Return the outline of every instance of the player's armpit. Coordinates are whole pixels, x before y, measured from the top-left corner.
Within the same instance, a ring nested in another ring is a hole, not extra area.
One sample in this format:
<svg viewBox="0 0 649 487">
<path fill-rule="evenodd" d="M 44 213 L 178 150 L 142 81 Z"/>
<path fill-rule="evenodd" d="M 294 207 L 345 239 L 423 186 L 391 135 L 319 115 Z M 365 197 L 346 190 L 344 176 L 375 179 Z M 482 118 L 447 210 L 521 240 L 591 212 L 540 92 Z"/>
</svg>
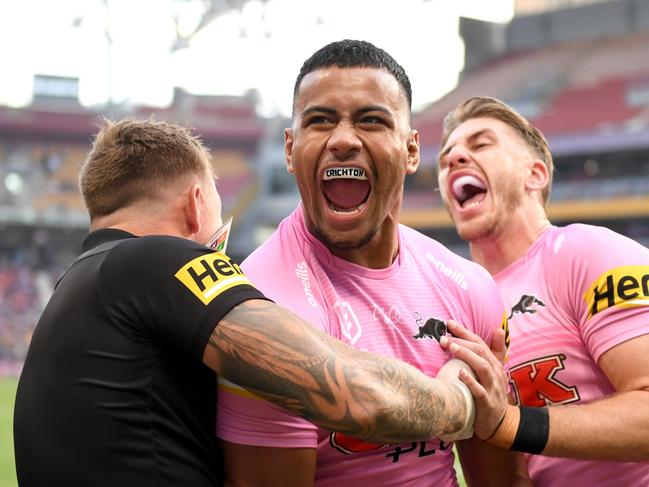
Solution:
<svg viewBox="0 0 649 487">
<path fill-rule="evenodd" d="M 277 448 L 243 445 L 221 441 L 224 457 L 225 487 L 313 487 L 316 464 L 316 448 Z"/>
<path fill-rule="evenodd" d="M 220 375 L 326 429 L 343 433 L 376 443 L 394 443 L 431 438 L 458 431 L 466 421 L 466 404 L 458 388 L 444 381 L 429 378 L 412 366 L 390 358 L 355 350 L 316 329 L 294 314 L 271 302 L 263 300 L 248 300 L 234 307 L 215 328 L 203 354 L 203 361 Z"/>
</svg>

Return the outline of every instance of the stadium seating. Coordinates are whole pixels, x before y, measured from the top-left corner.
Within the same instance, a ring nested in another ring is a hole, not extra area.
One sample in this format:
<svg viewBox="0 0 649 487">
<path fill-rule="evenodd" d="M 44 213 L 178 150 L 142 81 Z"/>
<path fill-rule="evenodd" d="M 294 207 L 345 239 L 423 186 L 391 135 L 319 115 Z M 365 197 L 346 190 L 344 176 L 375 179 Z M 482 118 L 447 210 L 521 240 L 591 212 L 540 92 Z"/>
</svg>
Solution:
<svg viewBox="0 0 649 487">
<path fill-rule="evenodd" d="M 560 209 L 565 202 L 599 200 L 608 200 L 607 208 L 626 208 L 629 200 L 636 199 L 647 202 L 647 211 L 639 216 L 649 216 L 649 65 L 646 61 L 649 31 L 555 44 L 544 47 L 508 53 L 464 75 L 457 88 L 414 117 L 413 124 L 419 131 L 422 143 L 423 167 L 435 167 L 441 135 L 443 117 L 460 101 L 475 95 L 495 96 L 511 104 L 544 132 L 555 155 L 556 174 L 552 197 L 554 207 Z M 446 226 L 451 224 L 438 213 L 442 205 L 440 199 L 429 194 L 430 189 L 414 181 L 406 195 L 404 206 L 404 221 L 412 221 L 425 226 L 427 218 L 431 229 L 438 225 Z M 607 157 L 599 175 L 588 175 L 581 166 L 600 151 L 613 152 L 646 148 L 645 163 L 622 168 L 616 166 L 615 157 Z M 587 219 L 596 218 L 586 210 L 581 216 Z M 573 214 L 571 209 L 557 214 Z M 427 215 L 421 212 L 427 208 L 432 209 Z M 596 147 L 584 141 L 598 142 Z"/>
</svg>

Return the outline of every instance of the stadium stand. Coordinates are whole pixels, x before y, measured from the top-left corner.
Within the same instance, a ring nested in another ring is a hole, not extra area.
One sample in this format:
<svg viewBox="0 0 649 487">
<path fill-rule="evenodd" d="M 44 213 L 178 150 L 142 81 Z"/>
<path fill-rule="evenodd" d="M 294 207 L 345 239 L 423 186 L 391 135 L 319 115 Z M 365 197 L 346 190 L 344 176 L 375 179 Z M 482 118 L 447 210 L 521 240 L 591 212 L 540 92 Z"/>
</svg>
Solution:
<svg viewBox="0 0 649 487">
<path fill-rule="evenodd" d="M 87 232 L 88 222 L 78 188 L 78 173 L 102 116 L 113 119 L 129 116 L 165 120 L 192 127 L 210 149 L 218 178 L 217 185 L 222 198 L 224 216 L 236 216 L 229 248 L 240 251 L 239 259 L 252 250 L 253 244 L 241 230 L 246 227 L 246 212 L 253 201 L 257 185 L 254 167 L 259 145 L 264 133 L 264 125 L 255 112 L 255 93 L 242 97 L 195 96 L 177 89 L 171 106 L 163 109 L 148 107 L 109 107 L 101 111 L 82 107 L 74 97 L 35 96 L 32 105 L 22 108 L 0 107 L 0 375 L 16 375 L 27 348 L 32 330 L 58 278 L 78 253 L 80 243 Z"/>
<path fill-rule="evenodd" d="M 617 0 L 516 17 L 506 26 L 461 19 L 461 30 L 467 53 L 467 66 L 456 89 L 414 116 L 413 125 L 419 130 L 422 142 L 423 168 L 408 184 L 402 220 L 439 239 L 457 251 L 466 255 L 466 247 L 453 232 L 438 195 L 431 194 L 430 180 L 435 171 L 443 118 L 458 102 L 474 95 L 494 96 L 507 102 L 531 120 L 547 137 L 555 158 L 556 171 L 551 203 L 548 209 L 551 219 L 562 224 L 580 220 L 607 226 L 649 245 L 649 73 L 646 55 L 649 44 L 649 7 L 639 0 Z"/>
<path fill-rule="evenodd" d="M 466 246 L 457 236 L 436 192 L 436 162 L 443 116 L 460 101 L 472 95 L 492 95 L 509 102 L 542 129 L 548 137 L 557 168 L 549 214 L 558 223 L 581 221 L 604 225 L 649 245 L 649 65 L 645 60 L 649 42 L 649 3 L 642 0 L 577 1 L 583 5 L 516 17 L 506 26 L 462 18 L 460 30 L 465 42 L 466 66 L 457 88 L 412 117 L 414 126 L 420 131 L 423 161 L 418 173 L 407 177 L 402 221 L 430 235 L 465 256 Z M 162 119 L 193 127 L 212 152 L 225 216 L 236 217 L 229 247 L 239 261 L 257 246 L 296 205 L 300 198 L 291 175 L 284 168 L 283 130 L 291 121 L 280 118 L 265 120 L 255 115 L 256 93 L 240 97 L 196 96 L 177 89 L 170 107 L 106 107 L 101 111 L 81 107 L 75 98 L 36 96 L 31 106 L 19 109 L 0 106 L 0 376 L 17 372 L 38 315 L 56 280 L 77 252 L 88 225 L 77 190 L 77 174 L 101 115 L 116 119 L 127 115 Z M 545 2 L 530 1 L 529 11 L 537 11 Z"/>
</svg>

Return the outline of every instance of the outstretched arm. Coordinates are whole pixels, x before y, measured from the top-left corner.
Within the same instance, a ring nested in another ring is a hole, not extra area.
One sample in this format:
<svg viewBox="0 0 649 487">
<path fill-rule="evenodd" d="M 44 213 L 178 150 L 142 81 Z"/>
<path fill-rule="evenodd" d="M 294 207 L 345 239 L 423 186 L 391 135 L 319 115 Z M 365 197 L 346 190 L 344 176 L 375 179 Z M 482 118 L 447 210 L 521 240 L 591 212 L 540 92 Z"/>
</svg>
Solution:
<svg viewBox="0 0 649 487">
<path fill-rule="evenodd" d="M 273 303 L 262 300 L 248 300 L 233 308 L 216 326 L 203 355 L 203 362 L 224 377 L 328 430 L 337 431 L 377 443 L 394 443 L 432 438 L 458 431 L 464 423 L 468 412 L 465 400 L 458 386 L 449 382 L 429 378 L 415 368 L 397 360 L 356 350 L 314 328 L 296 315 Z M 496 422 L 486 428 L 496 429 Z"/>
<path fill-rule="evenodd" d="M 482 438 L 490 437 L 488 441 L 504 448 L 511 448 L 517 435 L 519 439 L 517 449 L 550 456 L 558 456 L 581 459 L 630 461 L 649 461 L 649 360 L 649 333 L 626 341 L 610 349 L 600 357 L 599 365 L 617 391 L 615 395 L 588 404 L 553 406 L 546 408 L 524 408 L 533 412 L 534 416 L 527 416 L 521 429 L 521 408 L 506 404 L 503 398 L 489 394 L 480 382 L 465 374 L 460 377 L 467 385 L 476 399 L 478 415 L 482 404 L 492 401 L 489 407 L 494 411 L 499 410 L 496 402 L 502 402 L 503 420 L 495 433 L 482 432 L 478 436 Z M 449 341 L 463 346 L 451 350 L 457 357 L 465 361 L 473 368 L 488 367 L 481 345 L 471 334 L 459 330 L 453 332 L 465 340 L 453 338 Z M 541 438 L 536 434 L 544 422 L 549 432 Z M 537 416 L 538 411 L 547 411 L 547 420 Z M 526 450 L 531 441 L 539 451 Z M 527 429 L 524 424 L 530 425 Z"/>
<path fill-rule="evenodd" d="M 542 454 L 550 456 L 559 456 L 583 459 L 628 461 L 649 461 L 649 378 L 649 334 L 626 341 L 604 353 L 599 361 L 599 365 L 617 391 L 615 395 L 587 404 L 549 407 L 549 435 Z M 520 417 L 520 412 L 510 405 L 505 419 L 512 421 L 509 434 L 502 434 L 505 428 L 500 428 L 493 441 L 506 448 L 511 445 Z"/>
</svg>

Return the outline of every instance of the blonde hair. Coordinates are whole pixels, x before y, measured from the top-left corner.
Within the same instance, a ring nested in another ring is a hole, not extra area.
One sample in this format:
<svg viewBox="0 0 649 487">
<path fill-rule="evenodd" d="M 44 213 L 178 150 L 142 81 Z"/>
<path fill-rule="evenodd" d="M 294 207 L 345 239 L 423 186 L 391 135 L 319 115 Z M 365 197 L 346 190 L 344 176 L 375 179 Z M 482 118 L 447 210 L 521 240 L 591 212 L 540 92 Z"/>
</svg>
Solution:
<svg viewBox="0 0 649 487">
<path fill-rule="evenodd" d="M 548 202 L 550 196 L 554 165 L 547 141 L 541 132 L 526 119 L 505 103 L 497 99 L 489 97 L 476 96 L 461 102 L 455 109 L 448 113 L 443 122 L 443 127 L 441 147 L 444 147 L 451 133 L 461 124 L 470 119 L 484 117 L 491 118 L 502 121 L 514 129 L 537 157 L 546 165 L 549 175 L 548 183 L 541 193 L 544 203 Z"/>
<path fill-rule="evenodd" d="M 209 153 L 199 139 L 191 134 L 188 129 L 165 122 L 127 118 L 116 122 L 105 119 L 101 128 L 95 137 L 92 148 L 81 169 L 79 183 L 82 196 L 91 219 L 110 214 L 137 201 L 157 196 L 161 185 L 169 184 L 180 177 L 192 174 L 204 175 L 206 171 L 212 171 Z"/>
</svg>

